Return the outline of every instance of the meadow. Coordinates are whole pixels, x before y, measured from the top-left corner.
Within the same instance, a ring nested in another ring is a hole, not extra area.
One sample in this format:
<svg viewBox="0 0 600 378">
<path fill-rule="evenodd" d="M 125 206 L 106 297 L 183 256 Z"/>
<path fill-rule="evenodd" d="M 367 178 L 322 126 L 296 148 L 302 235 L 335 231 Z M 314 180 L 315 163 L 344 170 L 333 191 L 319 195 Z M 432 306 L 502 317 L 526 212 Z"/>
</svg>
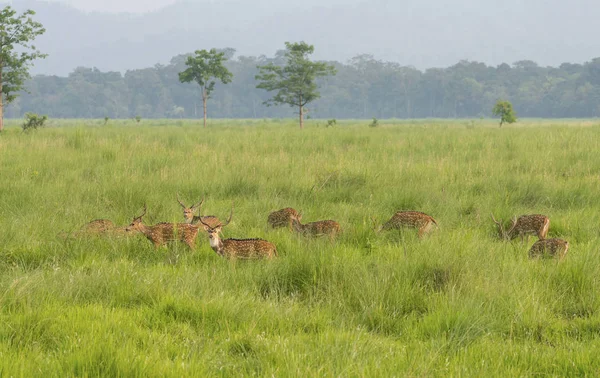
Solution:
<svg viewBox="0 0 600 378">
<path fill-rule="evenodd" d="M 324 121 L 310 120 L 302 132 L 292 120 L 213 120 L 206 130 L 193 121 L 119 121 L 51 120 L 48 128 L 24 134 L 14 120 L 0 138 L 0 376 L 320 376 L 585 376 L 600 372 L 600 122 L 596 120 L 527 120 L 499 129 L 494 121 L 380 121 L 380 127 L 370 128 L 367 121 L 343 121 L 327 129 Z M 233 221 L 224 231 L 225 237 L 262 237 L 278 245 L 279 258 L 267 261 L 234 261 L 221 258 L 211 250 L 205 235 L 199 235 L 195 251 L 177 243 L 156 250 L 145 237 L 60 239 L 56 234 L 73 231 L 90 220 L 104 217 L 124 226 L 148 204 L 147 223 L 183 221 L 176 194 L 189 203 L 205 198 L 203 213 L 226 218 L 234 201 Z M 526 253 L 535 240 L 500 241 L 490 215 L 507 220 L 517 214 L 543 213 L 551 218 L 549 237 L 568 239 L 570 248 L 565 260 L 530 260 Z M 268 230 L 266 220 L 271 211 L 290 206 L 302 211 L 304 221 L 336 219 L 344 231 L 337 240 L 305 238 L 283 229 Z M 373 229 L 401 209 L 422 211 L 435 217 L 440 227 L 421 240 L 410 230 L 376 234 Z"/>
</svg>

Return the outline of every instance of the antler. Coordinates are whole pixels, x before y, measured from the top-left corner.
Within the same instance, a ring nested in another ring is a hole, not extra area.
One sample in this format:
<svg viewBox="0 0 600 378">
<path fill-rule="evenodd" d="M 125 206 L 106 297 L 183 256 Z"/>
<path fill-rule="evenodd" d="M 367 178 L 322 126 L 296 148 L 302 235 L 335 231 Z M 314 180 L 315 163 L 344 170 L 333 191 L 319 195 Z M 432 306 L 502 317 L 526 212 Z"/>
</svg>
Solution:
<svg viewBox="0 0 600 378">
<path fill-rule="evenodd" d="M 221 224 L 221 227 L 225 227 L 226 226 L 231 222 L 233 213 L 234 205 L 233 201 L 232 204 L 230 215 L 226 223 L 225 224 Z"/>
<path fill-rule="evenodd" d="M 200 223 L 201 223 L 208 228 L 212 230 L 214 228 L 212 227 L 206 223 L 202 221 L 202 217 L 199 218 Z"/>
<path fill-rule="evenodd" d="M 177 200 L 181 206 L 181 207 L 185 209 L 187 208 L 185 204 L 181 201 L 179 197 L 179 193 L 177 193 Z"/>
<path fill-rule="evenodd" d="M 144 205 L 144 209 L 142 214 L 135 218 L 140 218 L 140 219 L 145 215 L 147 211 L 147 207 L 145 203 Z"/>
<path fill-rule="evenodd" d="M 495 219 L 493 215 L 493 213 L 491 213 L 491 217 L 494 222 L 495 223 L 499 226 L 502 226 L 502 224 Z"/>
<path fill-rule="evenodd" d="M 512 219 L 512 224 L 511 228 L 507 231 L 507 235 L 508 233 L 510 236 L 510 234 L 516 226 L 517 222 L 517 218 L 515 215 Z"/>
<path fill-rule="evenodd" d="M 200 202 L 193 205 L 192 208 L 192 209 L 199 208 L 201 207 L 205 199 L 205 198 L 204 196 Z"/>
</svg>

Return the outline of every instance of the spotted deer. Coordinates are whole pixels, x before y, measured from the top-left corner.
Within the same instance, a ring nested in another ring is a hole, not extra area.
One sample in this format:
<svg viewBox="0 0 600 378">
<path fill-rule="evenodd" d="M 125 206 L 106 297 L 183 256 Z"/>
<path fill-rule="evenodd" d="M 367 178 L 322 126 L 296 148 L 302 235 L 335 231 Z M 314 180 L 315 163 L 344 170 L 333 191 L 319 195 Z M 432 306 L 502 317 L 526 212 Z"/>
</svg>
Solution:
<svg viewBox="0 0 600 378">
<path fill-rule="evenodd" d="M 142 214 L 134 218 L 131 224 L 126 228 L 126 232 L 139 232 L 145 235 L 154 245 L 157 248 L 169 242 L 176 241 L 181 241 L 188 245 L 191 249 L 195 249 L 195 241 L 201 226 L 184 223 L 159 223 L 150 227 L 142 223 L 142 219 L 148 209 L 144 205 L 144 209 Z"/>
<path fill-rule="evenodd" d="M 270 213 L 267 220 L 269 225 L 273 228 L 289 227 L 290 232 L 292 229 L 292 217 L 296 217 L 300 221 L 302 216 L 294 209 L 289 207 Z"/>
<path fill-rule="evenodd" d="M 541 240 L 546 238 L 550 224 L 550 220 L 547 216 L 538 214 L 528 215 L 523 215 L 519 217 L 513 217 L 511 227 L 507 230 L 505 230 L 502 220 L 498 221 L 494 218 L 493 214 L 491 214 L 492 219 L 498 227 L 498 232 L 501 239 L 512 240 L 519 236 L 520 236 L 522 241 L 531 234 L 536 235 Z"/>
<path fill-rule="evenodd" d="M 182 208 L 184 217 L 186 223 L 191 224 L 198 224 L 201 219 L 206 223 L 211 224 L 209 225 L 215 226 L 219 224 L 220 222 L 218 218 L 214 216 L 204 216 L 200 215 L 196 216 L 194 214 L 196 210 L 200 210 L 202 205 L 204 201 L 204 197 L 200 202 L 195 204 L 188 208 L 180 199 L 177 193 L 177 200 Z"/>
<path fill-rule="evenodd" d="M 103 236 L 121 236 L 125 234 L 125 227 L 118 227 L 111 221 L 107 219 L 96 219 L 85 224 L 78 230 L 74 232 L 70 233 L 62 232 L 58 235 L 63 238 L 72 237 Z"/>
<path fill-rule="evenodd" d="M 230 223 L 233 215 L 233 205 L 229 217 L 225 224 L 220 223 L 214 227 L 200 219 L 200 222 L 204 227 L 207 232 L 211 248 L 219 255 L 226 258 L 235 259 L 247 259 L 270 258 L 277 257 L 277 253 L 276 246 L 272 243 L 262 239 L 221 239 L 219 235 L 222 229 Z"/>
<path fill-rule="evenodd" d="M 299 216 L 291 216 L 291 220 L 294 231 L 295 231 L 304 235 L 313 236 L 320 236 L 327 235 L 332 238 L 339 234 L 341 230 L 340 224 L 333 220 L 326 220 L 318 221 L 304 224 L 300 223 L 301 215 L 300 213 Z"/>
<path fill-rule="evenodd" d="M 554 238 L 549 239 L 541 239 L 534 243 L 529 252 L 529 258 L 548 257 L 556 257 L 560 259 L 564 258 L 567 253 L 569 246 L 568 242 L 562 239 Z"/>
<path fill-rule="evenodd" d="M 438 228 L 438 225 L 434 218 L 424 213 L 416 211 L 397 211 L 392 217 L 392 218 L 382 225 L 378 230 L 378 232 L 395 229 L 410 228 L 414 228 L 418 229 L 418 236 L 421 237 L 431 231 L 434 225 Z"/>
<path fill-rule="evenodd" d="M 97 219 L 92 221 L 85 224 L 80 230 L 82 232 L 92 234 L 101 234 L 105 233 L 110 232 L 116 229 L 115 224 L 111 221 L 107 219 Z"/>
</svg>

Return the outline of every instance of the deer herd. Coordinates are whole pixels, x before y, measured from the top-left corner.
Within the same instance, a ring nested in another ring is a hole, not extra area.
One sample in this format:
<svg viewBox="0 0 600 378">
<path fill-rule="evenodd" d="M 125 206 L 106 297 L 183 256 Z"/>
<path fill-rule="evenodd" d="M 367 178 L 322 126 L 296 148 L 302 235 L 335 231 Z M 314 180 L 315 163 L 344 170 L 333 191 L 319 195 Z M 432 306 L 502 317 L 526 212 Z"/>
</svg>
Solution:
<svg viewBox="0 0 600 378">
<path fill-rule="evenodd" d="M 117 227 L 111 220 L 99 219 L 88 223 L 71 236 L 92 235 L 124 235 L 136 232 L 143 234 L 157 248 L 169 242 L 177 241 L 182 242 L 194 250 L 199 231 L 204 231 L 208 237 L 211 248 L 219 255 L 226 258 L 240 259 L 272 258 L 278 256 L 277 249 L 273 243 L 260 238 L 240 239 L 222 239 L 222 230 L 231 222 L 233 215 L 233 204 L 227 221 L 223 224 L 216 216 L 194 215 L 201 210 L 204 200 L 189 207 L 184 204 L 177 194 L 177 200 L 183 211 L 185 223 L 171 223 L 163 222 L 148 226 L 142 222 L 147 210 L 145 205 L 142 214 L 136 216 L 128 227 Z M 551 257 L 564 258 L 570 245 L 566 240 L 556 238 L 546 239 L 549 230 L 550 220 L 547 216 L 538 214 L 513 217 L 511 226 L 506 229 L 502 221 L 497 221 L 492 213 L 491 218 L 498 228 L 499 237 L 504 240 L 510 240 L 520 237 L 522 242 L 532 234 L 539 238 L 529 250 L 529 258 Z M 324 220 L 302 224 L 302 214 L 292 208 L 285 208 L 268 214 L 267 224 L 273 228 L 287 228 L 302 235 L 314 237 L 326 236 L 333 240 L 341 231 L 340 224 L 333 220 Z M 416 211 L 398 211 L 386 222 L 374 231 L 378 232 L 410 228 L 418 230 L 418 236 L 421 238 L 438 226 L 434 218 L 424 213 Z"/>
</svg>

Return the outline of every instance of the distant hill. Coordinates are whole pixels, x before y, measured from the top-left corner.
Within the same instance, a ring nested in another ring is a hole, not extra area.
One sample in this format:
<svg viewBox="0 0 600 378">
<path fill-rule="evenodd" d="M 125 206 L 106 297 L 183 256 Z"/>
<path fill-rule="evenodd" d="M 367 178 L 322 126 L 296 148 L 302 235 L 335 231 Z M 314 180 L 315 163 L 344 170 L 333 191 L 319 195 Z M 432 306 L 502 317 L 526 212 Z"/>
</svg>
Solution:
<svg viewBox="0 0 600 378">
<path fill-rule="evenodd" d="M 597 56 L 600 49 L 600 41 L 597 37 L 597 21 L 600 17 L 600 7 L 596 0 L 573 0 L 569 2 L 554 0 L 506 0 L 490 5 L 478 0 L 407 0 L 402 2 L 389 0 L 351 1 L 346 4 L 326 7 L 313 6 L 316 2 L 298 4 L 293 9 L 288 5 L 273 5 L 265 0 L 248 1 L 236 0 L 210 1 L 191 3 L 181 2 L 152 13 L 130 14 L 86 13 L 64 5 L 33 0 L 13 0 L 16 9 L 34 8 L 48 32 L 35 44 L 50 56 L 46 60 L 37 63 L 33 73 L 66 75 L 78 66 L 97 67 L 104 71 L 112 70 L 123 71 L 167 62 L 175 55 L 203 48 L 233 47 L 242 55 L 273 55 L 287 41 L 304 40 L 315 45 L 318 59 L 344 61 L 358 54 L 369 53 L 380 59 L 393 61 L 422 68 L 448 66 L 464 58 L 494 64 L 529 59 L 543 65 L 558 65 L 564 61 L 583 62 Z"/>
</svg>

